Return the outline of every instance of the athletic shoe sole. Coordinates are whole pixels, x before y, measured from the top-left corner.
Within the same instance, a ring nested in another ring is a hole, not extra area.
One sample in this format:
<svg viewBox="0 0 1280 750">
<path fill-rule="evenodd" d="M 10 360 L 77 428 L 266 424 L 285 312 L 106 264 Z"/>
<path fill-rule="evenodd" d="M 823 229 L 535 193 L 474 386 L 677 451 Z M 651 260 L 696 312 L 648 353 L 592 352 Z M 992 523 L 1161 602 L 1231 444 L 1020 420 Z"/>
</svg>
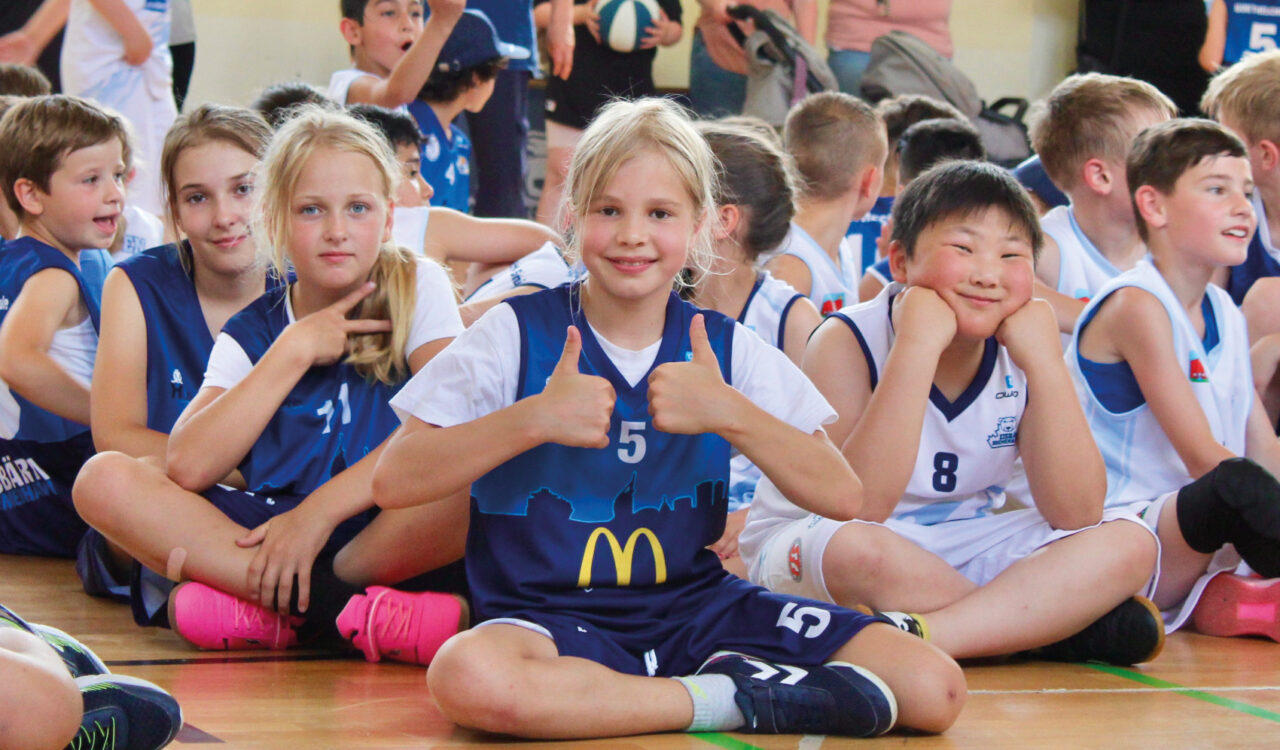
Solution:
<svg viewBox="0 0 1280 750">
<path fill-rule="evenodd" d="M 1214 577 L 1206 586 L 1193 612 L 1193 624 L 1198 631 L 1206 635 L 1223 636 L 1259 635 L 1280 643 L 1280 579 L 1259 579 L 1227 574 L 1221 574 Z"/>
</svg>

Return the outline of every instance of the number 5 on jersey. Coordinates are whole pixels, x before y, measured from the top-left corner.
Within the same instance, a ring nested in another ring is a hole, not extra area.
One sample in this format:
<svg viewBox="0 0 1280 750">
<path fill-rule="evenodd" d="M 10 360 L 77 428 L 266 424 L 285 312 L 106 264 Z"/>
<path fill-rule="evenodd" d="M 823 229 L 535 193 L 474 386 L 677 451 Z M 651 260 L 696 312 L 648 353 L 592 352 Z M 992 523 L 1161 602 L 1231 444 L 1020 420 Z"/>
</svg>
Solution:
<svg viewBox="0 0 1280 750">
<path fill-rule="evenodd" d="M 639 421 L 621 421 L 620 425 L 619 442 L 620 446 L 617 451 L 619 459 L 624 463 L 635 464 L 643 460 L 646 450 L 646 442 L 643 433 L 647 423 Z"/>
</svg>

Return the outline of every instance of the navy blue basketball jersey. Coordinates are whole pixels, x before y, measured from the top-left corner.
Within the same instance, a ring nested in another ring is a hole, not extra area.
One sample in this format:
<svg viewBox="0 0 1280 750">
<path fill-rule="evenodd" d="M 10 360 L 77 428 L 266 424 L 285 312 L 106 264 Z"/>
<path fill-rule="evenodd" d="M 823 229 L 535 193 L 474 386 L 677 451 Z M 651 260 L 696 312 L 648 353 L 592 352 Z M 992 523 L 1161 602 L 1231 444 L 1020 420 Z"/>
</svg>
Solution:
<svg viewBox="0 0 1280 750">
<path fill-rule="evenodd" d="M 399 426 L 399 421 L 388 404 L 397 387 L 365 379 L 348 363 L 311 367 L 290 392 L 239 466 L 250 491 L 270 495 L 281 494 L 306 495 L 371 452 Z M 229 320 L 222 330 L 237 342 L 255 366 L 288 323 L 286 286 L 272 289 Z"/>
<path fill-rule="evenodd" d="M 1230 268 L 1227 289 L 1233 301 L 1238 305 L 1242 303 L 1246 294 L 1256 280 L 1264 277 L 1280 276 L 1280 263 L 1265 246 L 1263 235 L 1266 230 L 1265 224 L 1266 218 L 1263 213 L 1258 213 L 1259 227 L 1255 232 L 1248 247 L 1246 260 L 1242 264 Z"/>
<path fill-rule="evenodd" d="M 27 280 L 35 274 L 49 268 L 58 268 L 72 275 L 76 281 L 95 334 L 99 327 L 102 288 L 111 264 L 110 255 L 104 250 L 84 250 L 79 253 L 79 267 L 58 250 L 32 238 L 24 237 L 6 243 L 0 251 L 0 326 L 4 321 L 10 307 L 18 297 Z M 3 405 L 17 413 L 6 416 L 17 422 L 16 432 L 3 436 L 44 443 L 59 442 L 88 431 L 88 426 L 64 419 L 45 410 L 28 401 L 16 392 L 10 392 L 15 403 Z"/>
<path fill-rule="evenodd" d="M 179 247 L 171 244 L 147 249 L 117 264 L 127 275 L 137 295 L 145 319 L 147 344 L 146 386 L 147 394 L 147 427 L 153 430 L 169 433 L 177 419 L 201 387 L 203 376 L 214 341 L 208 330 L 191 273 L 183 267 Z M 267 289 L 276 287 L 275 274 L 267 273 Z M 184 241 L 185 252 L 190 253 L 190 245 Z"/>
<path fill-rule="evenodd" d="M 546 443 L 505 462 L 473 483 L 471 517 L 466 556 L 468 577 L 479 620 L 521 613 L 563 608 L 602 622 L 630 621 L 637 628 L 662 619 L 681 593 L 720 572 L 718 556 L 704 548 L 719 538 L 725 526 L 730 444 L 715 434 L 672 435 L 653 428 L 648 411 L 647 376 L 631 387 L 610 360 L 582 314 L 577 283 L 507 300 L 518 320 L 522 348 L 516 400 L 541 392 L 560 358 L 569 324 L 583 333 L 579 371 L 609 379 L 617 395 L 610 430 L 612 441 L 607 449 L 586 449 Z M 724 378 L 729 383 L 734 321 L 718 313 L 700 310 L 672 295 L 667 304 L 665 326 L 654 365 L 688 360 L 691 350 L 688 332 L 691 318 L 701 311 Z"/>
</svg>

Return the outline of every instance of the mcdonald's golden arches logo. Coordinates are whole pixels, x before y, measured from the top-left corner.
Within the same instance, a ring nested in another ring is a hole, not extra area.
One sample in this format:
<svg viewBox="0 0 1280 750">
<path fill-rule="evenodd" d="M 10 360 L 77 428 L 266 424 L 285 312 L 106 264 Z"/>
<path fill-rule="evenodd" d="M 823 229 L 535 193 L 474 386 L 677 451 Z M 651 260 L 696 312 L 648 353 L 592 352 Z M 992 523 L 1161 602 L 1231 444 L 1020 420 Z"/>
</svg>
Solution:
<svg viewBox="0 0 1280 750">
<path fill-rule="evenodd" d="M 585 588 L 590 587 L 592 570 L 597 542 L 602 535 L 609 545 L 615 567 L 618 586 L 629 586 L 631 582 L 632 565 L 637 542 L 642 536 L 648 540 L 654 557 L 655 565 L 655 584 L 663 584 L 666 580 L 666 571 L 665 556 L 661 545 L 656 535 L 648 528 L 639 528 L 632 532 L 623 546 L 608 528 L 598 526 L 591 534 L 586 544 L 581 565 L 578 587 Z"/>
</svg>

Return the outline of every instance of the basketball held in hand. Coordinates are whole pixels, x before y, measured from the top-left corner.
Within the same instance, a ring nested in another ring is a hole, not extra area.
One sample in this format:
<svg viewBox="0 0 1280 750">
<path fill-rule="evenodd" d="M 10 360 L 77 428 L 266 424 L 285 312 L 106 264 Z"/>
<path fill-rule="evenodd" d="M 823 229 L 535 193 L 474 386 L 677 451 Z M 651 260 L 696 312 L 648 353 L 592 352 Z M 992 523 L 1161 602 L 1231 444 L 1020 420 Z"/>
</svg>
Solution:
<svg viewBox="0 0 1280 750">
<path fill-rule="evenodd" d="M 661 11 L 655 0 L 601 0 L 596 8 L 599 19 L 599 34 L 602 41 L 615 51 L 626 53 L 637 51 L 646 35 L 646 29 L 656 24 Z"/>
</svg>

